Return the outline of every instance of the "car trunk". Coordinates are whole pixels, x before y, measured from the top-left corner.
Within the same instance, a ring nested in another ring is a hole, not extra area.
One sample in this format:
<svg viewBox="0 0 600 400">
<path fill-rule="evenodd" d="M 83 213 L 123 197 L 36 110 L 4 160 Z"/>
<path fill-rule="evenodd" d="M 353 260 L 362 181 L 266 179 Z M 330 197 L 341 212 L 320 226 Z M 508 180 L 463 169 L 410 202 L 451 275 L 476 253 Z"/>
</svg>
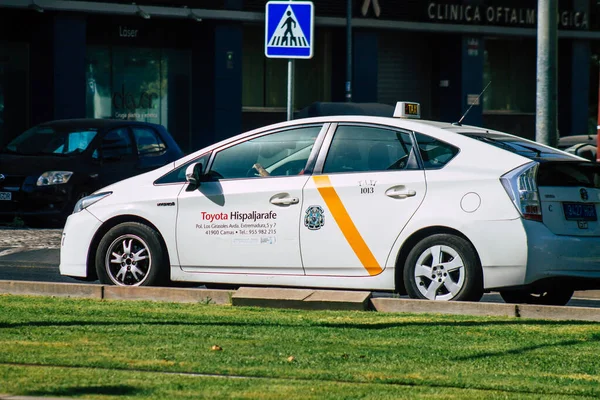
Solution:
<svg viewBox="0 0 600 400">
<path fill-rule="evenodd" d="M 598 216 L 600 209 L 600 164 L 585 162 L 548 161 L 540 164 L 537 179 L 542 210 L 543 222 L 552 232 L 558 235 L 583 236 L 600 236 L 600 225 L 598 221 Z"/>
</svg>

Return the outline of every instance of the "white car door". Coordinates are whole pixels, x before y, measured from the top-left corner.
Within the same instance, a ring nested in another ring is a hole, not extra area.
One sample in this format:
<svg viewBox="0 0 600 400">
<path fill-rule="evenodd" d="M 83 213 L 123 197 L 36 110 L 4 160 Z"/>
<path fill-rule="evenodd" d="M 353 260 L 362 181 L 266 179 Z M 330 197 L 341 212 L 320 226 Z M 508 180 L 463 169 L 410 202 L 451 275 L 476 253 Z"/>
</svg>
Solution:
<svg viewBox="0 0 600 400">
<path fill-rule="evenodd" d="M 426 191 L 425 173 L 419 167 L 410 132 L 396 129 L 363 125 L 339 124 L 332 139 L 326 139 L 313 176 L 307 183 L 304 190 L 303 220 L 300 229 L 302 257 L 306 275 L 353 276 L 373 276 L 382 272 L 393 245 L 399 234 L 423 201 Z M 329 141 L 329 150 L 324 158 Z"/>
<path fill-rule="evenodd" d="M 296 127 L 259 136 L 216 151 L 207 173 L 211 181 L 201 183 L 198 189 L 192 191 L 182 190 L 179 196 L 179 210 L 177 218 L 177 247 L 182 269 L 195 272 L 258 274 L 304 274 L 300 253 L 298 225 L 302 208 L 302 190 L 310 176 L 303 174 L 322 125 Z M 316 148 L 311 158 L 316 158 Z"/>
</svg>

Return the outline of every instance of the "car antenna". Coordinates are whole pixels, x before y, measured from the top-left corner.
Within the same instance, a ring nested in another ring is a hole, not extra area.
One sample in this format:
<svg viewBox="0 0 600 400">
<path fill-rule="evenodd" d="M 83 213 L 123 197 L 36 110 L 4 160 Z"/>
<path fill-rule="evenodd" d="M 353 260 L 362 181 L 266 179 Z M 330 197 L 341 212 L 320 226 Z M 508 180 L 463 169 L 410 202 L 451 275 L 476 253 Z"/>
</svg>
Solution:
<svg viewBox="0 0 600 400">
<path fill-rule="evenodd" d="M 479 98 L 480 98 L 490 85 L 491 84 L 491 80 L 482 91 L 477 98 L 477 101 L 473 102 L 471 105 L 462 116 L 458 122 L 453 123 L 453 125 L 461 126 L 461 123 L 464 119 L 470 110 L 475 104 L 476 103 L 478 103 Z"/>
</svg>

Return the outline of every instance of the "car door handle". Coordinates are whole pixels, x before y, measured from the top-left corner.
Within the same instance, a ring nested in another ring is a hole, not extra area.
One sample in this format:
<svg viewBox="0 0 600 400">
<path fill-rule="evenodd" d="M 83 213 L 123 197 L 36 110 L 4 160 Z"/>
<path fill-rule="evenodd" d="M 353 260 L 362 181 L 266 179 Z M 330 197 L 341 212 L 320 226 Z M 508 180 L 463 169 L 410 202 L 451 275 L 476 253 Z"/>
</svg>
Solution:
<svg viewBox="0 0 600 400">
<path fill-rule="evenodd" d="M 390 188 L 384 193 L 388 196 L 394 198 L 403 199 L 408 197 L 412 197 L 416 195 L 416 191 L 414 190 L 407 190 L 404 188 Z"/>
<path fill-rule="evenodd" d="M 288 205 L 297 204 L 299 203 L 299 199 L 295 197 L 277 197 L 277 195 L 273 196 L 270 200 L 271 203 L 275 205 Z"/>
</svg>

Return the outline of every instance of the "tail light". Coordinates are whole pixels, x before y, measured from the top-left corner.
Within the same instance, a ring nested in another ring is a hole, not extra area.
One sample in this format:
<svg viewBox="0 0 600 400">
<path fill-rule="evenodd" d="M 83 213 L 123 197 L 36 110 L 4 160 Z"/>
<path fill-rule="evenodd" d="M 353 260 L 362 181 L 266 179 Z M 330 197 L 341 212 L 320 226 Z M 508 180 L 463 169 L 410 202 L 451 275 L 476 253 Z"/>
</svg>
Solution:
<svg viewBox="0 0 600 400">
<path fill-rule="evenodd" d="M 513 170 L 504 175 L 500 178 L 501 182 L 507 193 L 522 216 L 526 219 L 538 221 L 542 221 L 542 217 L 541 206 L 537 184 L 537 174 L 539 165 L 536 161 L 524 165 Z"/>
</svg>

